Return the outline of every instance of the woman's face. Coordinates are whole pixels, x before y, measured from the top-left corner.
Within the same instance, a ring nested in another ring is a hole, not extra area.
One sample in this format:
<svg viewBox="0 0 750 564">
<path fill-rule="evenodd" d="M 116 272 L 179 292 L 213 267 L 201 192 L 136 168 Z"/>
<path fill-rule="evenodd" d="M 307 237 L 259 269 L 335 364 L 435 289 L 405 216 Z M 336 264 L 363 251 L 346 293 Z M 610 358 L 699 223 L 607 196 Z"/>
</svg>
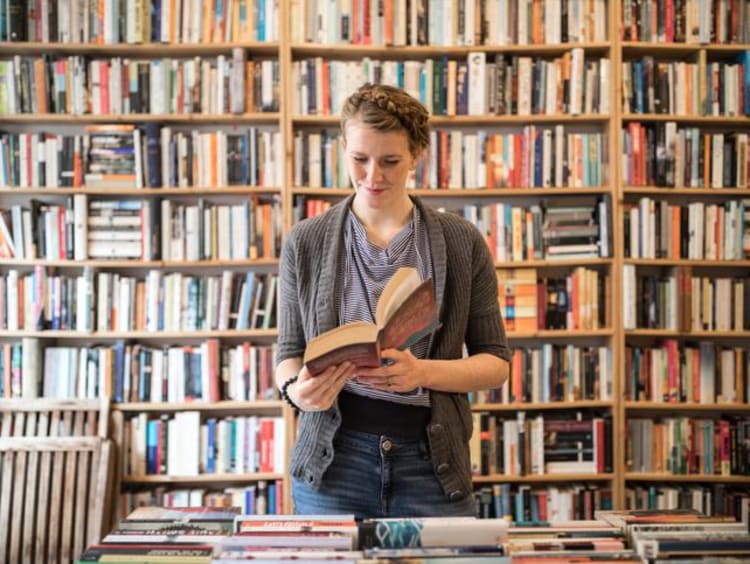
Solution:
<svg viewBox="0 0 750 564">
<path fill-rule="evenodd" d="M 356 197 L 371 208 L 386 209 L 393 205 L 400 205 L 406 197 L 406 184 L 410 171 L 414 168 L 416 160 L 409 150 L 408 136 L 405 131 L 382 132 L 374 129 L 356 120 L 349 120 L 346 125 L 346 133 L 343 143 L 351 180 L 355 188 Z"/>
</svg>

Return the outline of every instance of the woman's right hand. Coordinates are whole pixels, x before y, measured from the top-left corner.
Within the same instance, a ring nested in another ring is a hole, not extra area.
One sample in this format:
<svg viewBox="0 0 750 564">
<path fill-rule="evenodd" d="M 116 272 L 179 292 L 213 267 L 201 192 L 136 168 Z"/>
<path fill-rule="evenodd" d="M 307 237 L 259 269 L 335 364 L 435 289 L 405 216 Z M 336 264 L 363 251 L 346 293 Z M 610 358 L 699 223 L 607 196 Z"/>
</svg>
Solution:
<svg viewBox="0 0 750 564">
<path fill-rule="evenodd" d="M 348 380 L 355 375 L 355 365 L 349 362 L 344 362 L 338 365 L 332 366 L 316 376 L 312 376 L 304 365 L 299 373 L 297 381 L 287 387 L 287 393 L 298 408 L 303 411 L 324 411 L 330 408 Z"/>
</svg>

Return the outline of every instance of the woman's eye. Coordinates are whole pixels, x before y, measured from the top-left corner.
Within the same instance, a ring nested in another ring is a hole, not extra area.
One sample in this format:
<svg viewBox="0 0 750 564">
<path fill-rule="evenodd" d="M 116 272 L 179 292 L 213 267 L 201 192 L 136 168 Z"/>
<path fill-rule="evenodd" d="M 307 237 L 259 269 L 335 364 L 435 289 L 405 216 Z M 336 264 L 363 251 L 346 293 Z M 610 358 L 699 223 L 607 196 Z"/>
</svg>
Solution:
<svg viewBox="0 0 750 564">
<path fill-rule="evenodd" d="M 363 163 L 367 162 L 368 159 L 365 157 L 354 157 L 354 161 L 358 163 Z"/>
<path fill-rule="evenodd" d="M 389 161 L 384 161 L 383 166 L 395 166 L 400 162 L 397 160 L 387 160 Z"/>
</svg>

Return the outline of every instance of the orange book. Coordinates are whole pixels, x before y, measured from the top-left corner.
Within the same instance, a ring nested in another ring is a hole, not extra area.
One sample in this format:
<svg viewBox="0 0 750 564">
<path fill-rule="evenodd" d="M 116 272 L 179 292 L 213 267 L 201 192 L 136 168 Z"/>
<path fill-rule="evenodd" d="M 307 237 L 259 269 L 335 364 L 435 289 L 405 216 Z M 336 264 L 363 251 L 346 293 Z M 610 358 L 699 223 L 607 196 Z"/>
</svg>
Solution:
<svg viewBox="0 0 750 564">
<path fill-rule="evenodd" d="M 211 43 L 213 32 L 214 2 L 204 2 L 203 5 L 201 40 L 202 43 Z"/>
<path fill-rule="evenodd" d="M 393 33 L 394 24 L 393 5 L 394 0 L 383 0 L 383 23 L 384 41 L 385 45 L 390 46 L 394 44 Z"/>
<path fill-rule="evenodd" d="M 136 281 L 135 312 L 135 329 L 138 331 L 142 331 L 146 329 L 145 319 L 146 285 L 145 281 Z"/>
<path fill-rule="evenodd" d="M 245 106 L 246 112 L 251 113 L 255 111 L 254 93 L 255 81 L 255 61 L 247 61 L 245 65 L 246 80 L 245 93 Z"/>
</svg>

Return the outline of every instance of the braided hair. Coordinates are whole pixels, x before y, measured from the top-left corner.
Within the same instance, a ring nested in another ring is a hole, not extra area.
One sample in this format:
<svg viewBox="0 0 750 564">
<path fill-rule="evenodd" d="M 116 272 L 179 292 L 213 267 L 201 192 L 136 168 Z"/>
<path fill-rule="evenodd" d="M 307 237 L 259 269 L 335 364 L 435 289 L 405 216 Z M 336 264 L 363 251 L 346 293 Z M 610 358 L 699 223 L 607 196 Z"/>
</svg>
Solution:
<svg viewBox="0 0 750 564">
<path fill-rule="evenodd" d="M 342 134 L 346 136 L 346 127 L 348 120 L 354 119 L 379 131 L 396 131 L 403 130 L 407 135 L 411 154 L 416 157 L 429 145 L 429 115 L 427 110 L 417 99 L 400 89 L 387 85 L 379 85 L 366 83 L 345 100 L 341 114 L 341 122 Z"/>
</svg>

